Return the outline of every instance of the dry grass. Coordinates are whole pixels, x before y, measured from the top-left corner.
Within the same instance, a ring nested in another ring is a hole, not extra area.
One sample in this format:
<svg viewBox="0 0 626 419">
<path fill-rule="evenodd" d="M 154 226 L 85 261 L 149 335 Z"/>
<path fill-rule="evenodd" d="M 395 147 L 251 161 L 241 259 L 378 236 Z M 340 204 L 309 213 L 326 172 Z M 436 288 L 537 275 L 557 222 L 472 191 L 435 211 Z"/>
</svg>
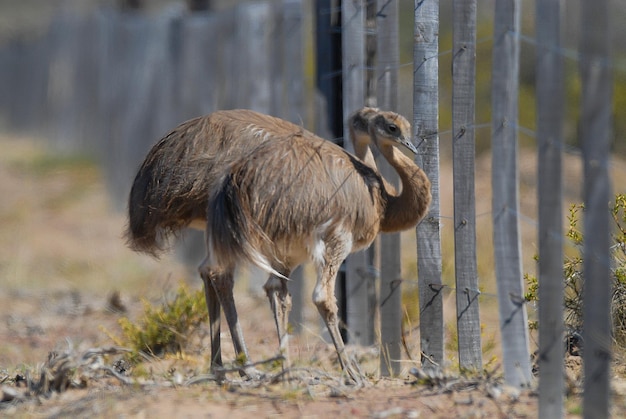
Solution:
<svg viewBox="0 0 626 419">
<path fill-rule="evenodd" d="M 117 291 L 126 299 L 146 298 L 155 302 L 186 276 L 186 270 L 171 258 L 158 261 L 134 253 L 126 248 L 120 238 L 124 224 L 124 216 L 112 210 L 99 170 L 93 163 L 81 157 L 61 157 L 48 155 L 38 142 L 28 138 L 4 136 L 0 138 L 0 243 L 0 282 L 3 291 L 0 295 L 0 307 L 11 307 L 3 312 L 3 320 L 7 325 L 9 337 L 1 340 L 0 367 L 40 361 L 57 343 L 48 348 L 38 342 L 42 331 L 57 330 L 61 344 L 64 340 L 63 330 L 67 325 L 52 314 L 64 313 L 74 316 L 89 314 L 95 317 L 106 317 L 107 296 Z M 89 329 L 89 334 L 98 333 L 98 322 Z"/>
<path fill-rule="evenodd" d="M 3 196 L 0 206 L 0 274 L 5 288 L 44 292 L 73 289 L 77 287 L 95 293 L 107 293 L 117 289 L 123 292 L 144 293 L 154 289 L 155 281 L 162 283 L 169 277 L 181 278 L 186 271 L 173 260 L 165 258 L 161 263 L 128 250 L 120 238 L 124 224 L 123 214 L 115 213 L 108 199 L 100 172 L 94 164 L 82 157 L 51 157 L 32 141 L 24 138 L 5 138 L 1 140 L 0 174 Z"/>
</svg>

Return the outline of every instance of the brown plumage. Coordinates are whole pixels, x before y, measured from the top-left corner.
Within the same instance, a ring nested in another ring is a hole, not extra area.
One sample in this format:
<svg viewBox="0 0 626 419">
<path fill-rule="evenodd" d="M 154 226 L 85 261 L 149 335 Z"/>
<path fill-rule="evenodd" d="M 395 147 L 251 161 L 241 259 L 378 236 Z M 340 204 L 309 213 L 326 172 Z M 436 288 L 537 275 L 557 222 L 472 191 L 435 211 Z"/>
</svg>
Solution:
<svg viewBox="0 0 626 419">
<path fill-rule="evenodd" d="M 323 140 L 301 127 L 278 118 L 248 110 L 224 110 L 184 122 L 159 141 L 149 152 L 135 177 L 129 197 L 128 210 L 127 242 L 132 249 L 155 256 L 166 249 L 170 238 L 187 226 L 206 230 L 206 211 L 209 194 L 219 186 L 225 174 L 235 161 L 251 159 L 257 147 L 265 143 L 295 137 L 309 141 L 318 142 Z M 212 356 L 212 366 L 222 366 L 220 342 L 220 307 L 215 290 L 208 275 L 201 271 L 210 319 Z M 378 110 L 365 108 L 351 116 L 352 136 L 357 137 L 360 144 L 370 142 L 370 137 L 367 128 L 367 118 Z M 246 353 L 244 345 L 236 351 Z M 367 147 L 359 149 L 364 157 Z"/>
<path fill-rule="evenodd" d="M 368 107 L 363 107 L 351 115 L 348 121 L 348 125 L 350 136 L 350 140 L 353 146 L 355 155 L 367 165 L 372 168 L 376 169 L 376 162 L 370 146 L 372 142 L 369 130 L 369 119 L 375 115 L 381 112 L 378 108 Z"/>
<path fill-rule="evenodd" d="M 204 228 L 208 195 L 229 165 L 236 160 L 248 157 L 258 145 L 276 138 L 288 137 L 297 131 L 304 138 L 320 138 L 301 127 L 278 118 L 248 110 L 228 110 L 220 111 L 184 122 L 157 143 L 149 152 L 135 177 L 129 197 L 129 221 L 126 236 L 130 247 L 134 250 L 156 255 L 166 248 L 170 237 L 177 234 L 181 229 L 188 226 Z"/>
<path fill-rule="evenodd" d="M 253 155 L 234 164 L 220 188 L 216 188 L 209 200 L 207 235 L 208 256 L 200 270 L 212 280 L 225 312 L 236 349 L 247 356 L 232 296 L 234 267 L 243 261 L 255 264 L 272 274 L 265 287 L 274 312 L 281 348 L 285 350 L 286 320 L 291 301 L 286 286 L 286 279 L 294 268 L 309 259 L 316 265 L 318 276 L 313 299 L 329 330 L 342 366 L 352 379 L 358 382 L 362 379 L 357 364 L 348 358 L 339 332 L 336 301 L 334 294 L 335 278 L 341 263 L 350 253 L 369 246 L 380 230 L 388 233 L 414 227 L 426 213 L 431 200 L 430 183 L 424 172 L 400 151 L 400 147 L 416 152 L 410 141 L 411 131 L 409 122 L 397 113 L 374 111 L 365 115 L 371 140 L 386 159 L 397 171 L 402 183 L 402 193 L 391 193 L 376 170 L 332 143 L 319 139 L 304 138 L 299 133 L 258 146 Z"/>
</svg>

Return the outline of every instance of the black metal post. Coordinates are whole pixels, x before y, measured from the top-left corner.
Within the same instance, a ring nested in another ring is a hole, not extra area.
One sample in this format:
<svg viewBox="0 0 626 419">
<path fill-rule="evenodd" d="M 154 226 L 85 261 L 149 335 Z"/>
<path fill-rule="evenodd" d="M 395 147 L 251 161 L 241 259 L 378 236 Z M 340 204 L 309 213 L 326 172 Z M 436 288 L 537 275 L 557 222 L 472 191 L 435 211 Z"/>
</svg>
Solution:
<svg viewBox="0 0 626 419">
<path fill-rule="evenodd" d="M 328 125 L 328 132 L 334 141 L 343 146 L 342 80 L 341 73 L 342 68 L 341 33 L 341 0 L 319 0 L 315 2 L 316 34 L 316 85 L 319 92 L 326 101 L 326 112 L 325 119 Z M 336 289 L 340 321 L 345 325 L 347 316 L 346 309 L 346 296 L 345 263 L 338 274 Z M 342 337 L 346 343 L 348 338 L 345 327 L 341 327 Z"/>
</svg>

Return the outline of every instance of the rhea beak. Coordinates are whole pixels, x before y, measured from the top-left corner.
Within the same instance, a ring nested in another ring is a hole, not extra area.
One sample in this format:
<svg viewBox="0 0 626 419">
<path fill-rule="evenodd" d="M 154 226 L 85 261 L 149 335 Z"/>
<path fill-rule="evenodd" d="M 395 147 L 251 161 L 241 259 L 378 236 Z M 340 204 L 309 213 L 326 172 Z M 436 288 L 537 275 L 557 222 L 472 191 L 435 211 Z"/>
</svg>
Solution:
<svg viewBox="0 0 626 419">
<path fill-rule="evenodd" d="M 403 137 L 399 139 L 399 143 L 403 146 L 405 146 L 400 149 L 403 149 L 403 154 L 407 155 L 409 157 L 414 157 L 412 156 L 418 153 L 417 149 L 413 144 L 410 139 L 410 138 Z M 407 151 L 411 153 L 411 154 L 407 153 Z"/>
</svg>

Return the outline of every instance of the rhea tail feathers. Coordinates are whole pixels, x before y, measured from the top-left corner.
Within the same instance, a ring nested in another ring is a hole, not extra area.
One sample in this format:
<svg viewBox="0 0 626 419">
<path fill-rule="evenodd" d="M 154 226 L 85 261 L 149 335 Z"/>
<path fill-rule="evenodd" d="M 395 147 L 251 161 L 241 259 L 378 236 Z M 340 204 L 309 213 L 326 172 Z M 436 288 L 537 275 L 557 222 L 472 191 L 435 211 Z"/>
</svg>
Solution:
<svg viewBox="0 0 626 419">
<path fill-rule="evenodd" d="M 228 174 L 219 188 L 210 197 L 207 212 L 207 246 L 214 265 L 218 270 L 234 266 L 242 259 L 272 275 L 289 281 L 289 278 L 276 270 L 273 265 L 282 265 L 279 260 L 270 260 L 256 249 L 273 248 L 273 243 L 254 219 L 241 200 L 232 174 Z"/>
</svg>

